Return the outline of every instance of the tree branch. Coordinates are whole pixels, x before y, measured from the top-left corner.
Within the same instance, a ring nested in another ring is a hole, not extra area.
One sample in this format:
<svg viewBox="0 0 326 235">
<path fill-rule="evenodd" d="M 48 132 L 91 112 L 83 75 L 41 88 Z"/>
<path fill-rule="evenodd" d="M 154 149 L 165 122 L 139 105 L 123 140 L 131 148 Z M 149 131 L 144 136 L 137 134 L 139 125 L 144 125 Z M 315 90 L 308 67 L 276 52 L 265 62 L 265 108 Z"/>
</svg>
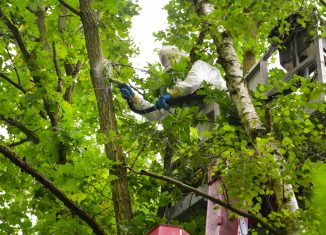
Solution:
<svg viewBox="0 0 326 235">
<path fill-rule="evenodd" d="M 39 30 L 40 36 L 40 42 L 44 43 L 45 50 L 49 52 L 49 53 L 51 52 L 49 44 L 46 37 L 46 33 L 47 31 L 45 22 L 46 12 L 46 7 L 43 7 L 40 2 L 35 15 L 37 18 L 37 25 Z"/>
<path fill-rule="evenodd" d="M 244 8 L 243 12 L 245 13 L 249 13 L 252 9 L 256 3 L 257 1 L 258 0 L 253 0 L 249 6 L 245 8 Z"/>
<path fill-rule="evenodd" d="M 55 185 L 48 179 L 31 166 L 26 162 L 22 160 L 20 156 L 8 147 L 0 143 L 0 153 L 1 153 L 14 164 L 20 168 L 24 172 L 30 175 L 40 183 L 61 201 L 68 208 L 78 216 L 82 220 L 88 224 L 93 230 L 95 234 L 105 235 L 104 229 L 100 225 L 82 208 L 70 199 Z"/>
<path fill-rule="evenodd" d="M 80 70 L 82 65 L 82 62 L 79 60 L 76 65 L 74 65 L 70 63 L 65 62 L 64 64 L 65 72 L 67 76 L 71 76 L 73 78 L 71 83 L 66 89 L 65 93 L 63 97 L 64 100 L 71 104 L 72 102 L 72 98 L 75 86 L 75 81 L 74 79 Z M 58 23 L 58 29 L 60 33 L 64 32 L 66 28 L 66 18 L 68 10 L 64 5 L 61 5 L 60 9 L 62 15 L 59 16 Z M 69 46 L 67 45 L 66 45 L 67 47 Z"/>
<path fill-rule="evenodd" d="M 38 67 L 34 60 L 32 60 L 32 59 L 19 32 L 18 28 L 6 17 L 1 9 L 0 10 L 0 19 L 4 19 L 5 23 L 12 33 L 23 55 L 24 60 L 27 65 L 30 72 L 34 72 L 37 71 Z M 44 107 L 50 119 L 52 127 L 57 126 L 57 117 L 56 113 L 51 111 L 51 103 L 47 97 L 43 96 Z M 36 84 L 37 83 L 42 79 L 38 76 L 33 76 L 33 80 Z"/>
<path fill-rule="evenodd" d="M 72 98 L 75 86 L 75 83 L 74 78 L 76 77 L 82 66 L 82 61 L 79 60 L 76 64 L 75 66 L 71 64 L 67 64 L 69 63 L 64 64 L 65 70 L 67 76 L 71 76 L 73 78 L 72 81 L 71 85 L 67 88 L 65 93 L 63 97 L 65 101 L 66 101 L 71 104 L 72 102 Z"/>
<path fill-rule="evenodd" d="M 175 185 L 180 188 L 190 191 L 207 199 L 239 215 L 256 221 L 260 223 L 262 226 L 275 234 L 281 234 L 281 231 L 278 230 L 271 225 L 267 223 L 266 223 L 259 218 L 252 214 L 249 214 L 242 211 L 238 209 L 234 208 L 229 204 L 222 201 L 216 198 L 197 189 L 183 183 L 172 178 L 143 170 L 139 172 L 135 171 L 129 167 L 126 167 L 129 169 L 136 173 L 136 174 L 145 175 L 164 181 L 172 184 Z"/>
<path fill-rule="evenodd" d="M 1 8 L 0 10 L 0 19 L 4 20 L 5 23 L 9 29 L 12 33 L 23 55 L 25 61 L 30 70 L 34 70 L 34 69 L 31 62 L 31 57 L 20 34 L 18 29 L 4 14 Z M 34 79 L 36 78 L 37 81 L 39 81 L 39 77 L 36 77 Z"/>
<path fill-rule="evenodd" d="M 135 165 L 138 159 L 138 158 L 142 152 L 143 152 L 145 148 L 148 144 L 150 140 L 148 141 L 144 144 L 143 145 L 139 152 L 138 153 L 136 157 L 131 166 L 131 168 L 134 168 Z"/>
<path fill-rule="evenodd" d="M 18 80 L 18 84 L 20 84 L 21 83 L 19 73 L 18 75 L 18 71 L 14 63 L 11 55 L 7 47 L 6 46 L 6 51 L 11 62 L 12 66 L 13 67 L 16 74 Z"/>
<path fill-rule="evenodd" d="M 80 12 L 76 9 L 71 6 L 64 1 L 62 0 L 58 0 L 61 4 L 77 15 L 80 16 Z"/>
<path fill-rule="evenodd" d="M 40 142 L 39 138 L 35 135 L 35 133 L 24 126 L 24 125 L 13 118 L 6 118 L 2 115 L 0 115 L 0 121 L 1 119 L 3 120 L 9 124 L 16 127 L 26 135 L 29 140 L 36 144 Z"/>
<path fill-rule="evenodd" d="M 25 94 L 28 92 L 23 88 L 23 87 L 12 80 L 4 74 L 5 73 L 0 72 L 0 77 L 1 77 L 3 78 L 15 87 L 20 90 Z"/>
<path fill-rule="evenodd" d="M 126 64 L 123 64 L 114 62 L 110 64 L 112 65 L 112 67 L 118 66 L 125 67 L 129 67 L 136 70 L 152 75 L 156 78 L 159 79 L 159 77 L 154 73 L 148 70 L 140 68 L 134 67 L 130 65 Z"/>
<path fill-rule="evenodd" d="M 35 10 L 30 6 L 28 4 L 25 8 L 33 14 L 36 14 L 36 10 Z"/>
<path fill-rule="evenodd" d="M 59 64 L 57 58 L 57 54 L 55 44 L 55 42 L 52 43 L 53 55 L 53 59 L 55 67 L 55 70 L 58 77 L 58 83 L 57 90 L 60 94 L 62 92 L 63 86 L 63 82 L 62 78 Z"/>
<path fill-rule="evenodd" d="M 11 147 L 14 147 L 24 143 L 30 141 L 27 137 L 26 139 L 23 139 L 17 142 L 12 143 L 7 146 Z"/>
<path fill-rule="evenodd" d="M 202 45 L 203 42 L 205 38 L 206 34 L 207 30 L 208 29 L 201 31 L 199 35 L 198 39 L 195 46 L 191 49 L 190 56 L 190 61 L 192 65 L 198 58 L 198 57 L 195 52 L 195 50 L 198 48 L 196 47 Z"/>
</svg>

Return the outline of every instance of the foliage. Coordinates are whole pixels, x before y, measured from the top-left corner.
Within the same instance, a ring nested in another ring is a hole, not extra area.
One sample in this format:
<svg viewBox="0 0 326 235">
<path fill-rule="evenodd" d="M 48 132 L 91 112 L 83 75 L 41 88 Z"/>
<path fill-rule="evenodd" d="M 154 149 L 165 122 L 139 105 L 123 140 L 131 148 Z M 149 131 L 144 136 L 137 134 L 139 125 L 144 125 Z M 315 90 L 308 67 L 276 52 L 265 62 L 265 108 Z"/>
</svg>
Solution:
<svg viewBox="0 0 326 235">
<path fill-rule="evenodd" d="M 89 212 L 105 229 L 108 234 L 116 233 L 114 214 L 110 184 L 114 177 L 108 173 L 114 163 L 106 158 L 102 145 L 114 140 L 122 146 L 125 156 L 126 164 L 135 170 L 145 169 L 172 177 L 192 186 L 198 186 L 207 182 L 208 163 L 215 160 L 218 164 L 212 169 L 223 178 L 228 197 L 237 199 L 234 207 L 247 209 L 251 213 L 281 228 L 288 226 L 288 221 L 295 221 L 296 229 L 305 234 L 323 234 L 325 186 L 323 182 L 325 154 L 325 128 L 322 118 L 325 112 L 325 103 L 315 102 L 325 87 L 312 81 L 296 76 L 288 82 L 280 81 L 285 72 L 274 68 L 269 74 L 269 84 L 260 86 L 252 95 L 256 109 L 263 121 L 273 129 L 265 136 L 252 140 L 243 129 L 230 99 L 224 92 L 212 90 L 206 83 L 200 93 L 206 95 L 205 102 L 217 101 L 221 107 L 222 115 L 205 134 L 207 141 L 200 141 L 196 128 L 199 123 L 209 122 L 196 106 L 176 107 L 174 112 L 155 124 L 132 115 L 117 88 L 113 87 L 117 121 L 121 138 L 113 131 L 106 137 L 99 132 L 98 116 L 95 97 L 90 79 L 83 32 L 80 22 L 80 18 L 54 0 L 30 1 L 9 0 L 0 4 L 1 11 L 19 31 L 30 57 L 26 60 L 23 50 L 6 24 L 4 18 L 0 16 L 0 92 L 0 121 L 1 129 L 0 142 L 10 146 L 28 162 L 52 181 L 73 201 Z M 281 34 L 288 30 L 286 22 L 282 21 L 288 14 L 299 9 L 304 18 L 311 12 L 316 1 L 305 2 L 299 1 L 210 1 L 217 9 L 207 18 L 213 25 L 207 25 L 196 14 L 191 1 L 171 0 L 167 6 L 169 27 L 166 31 L 155 33 L 158 39 L 169 45 L 174 45 L 189 53 L 194 46 L 196 56 L 220 69 L 211 36 L 207 35 L 201 45 L 195 45 L 200 31 L 215 30 L 222 26 L 232 35 L 239 58 L 243 58 L 243 52 L 249 48 L 259 57 L 273 39 L 268 39 L 269 31 L 281 21 Z M 11 234 L 25 233 L 80 234 L 91 234 L 92 230 L 38 182 L 21 171 L 0 155 L 0 232 Z M 173 66 L 171 73 L 163 73 L 158 64 L 148 64 L 149 77 L 145 80 L 139 79 L 129 64 L 129 57 L 138 52 L 128 33 L 132 18 L 139 10 L 137 5 L 128 0 L 116 1 L 94 1 L 93 7 L 99 10 L 100 22 L 99 26 L 106 58 L 114 62 L 114 77 L 125 82 L 132 80 L 147 100 L 152 102 L 178 79 L 184 79 L 190 67 L 188 58 Z M 188 193 L 166 183 L 129 171 L 129 185 L 133 203 L 134 215 L 130 225 L 123 228 L 133 234 L 143 234 L 159 223 L 167 223 L 170 218 L 164 217 L 161 212 Z M 292 185 L 300 204 L 300 210 L 293 214 L 272 206 L 275 193 L 271 181 L 282 181 Z M 171 221 L 182 226 L 192 234 L 203 234 L 205 219 L 203 213 L 192 217 Z M 266 92 L 274 87 L 281 91 L 292 90 L 291 94 L 278 96 L 267 105 Z M 45 28 L 41 28 L 40 12 L 45 13 Z M 282 156 L 286 162 L 272 160 L 275 153 Z M 68 3 L 77 9 L 78 1 L 72 0 Z M 320 14 L 325 14 L 325 6 L 319 5 Z M 54 67 L 57 60 L 60 72 Z M 254 27 L 256 31 L 255 36 L 250 33 Z M 178 167 L 170 167 L 169 161 Z"/>
<path fill-rule="evenodd" d="M 2 77 L 0 82 L 1 96 L 1 105 L 0 112 L 2 131 L 6 129 L 7 135 L 1 135 L 1 142 L 9 145 L 31 137 L 23 131 L 5 121 L 11 117 L 33 133 L 40 142 L 36 144 L 28 141 L 14 147 L 15 151 L 23 156 L 30 163 L 51 180 L 72 200 L 84 208 L 111 233 L 115 233 L 115 226 L 113 206 L 111 200 L 110 182 L 115 178 L 108 173 L 112 163 L 106 157 L 100 145 L 106 142 L 98 132 L 99 128 L 95 97 L 90 80 L 84 37 L 79 17 L 68 10 L 63 10 L 59 1 L 50 0 L 46 1 L 1 1 L 0 6 L 4 15 L 17 27 L 31 59 L 26 61 L 23 53 L 2 17 L 0 21 L 1 42 L 0 53 L 2 73 L 23 89 L 17 89 Z M 54 196 L 33 179 L 1 157 L 1 182 L 0 233 L 18 233 L 18 231 L 29 234 L 37 232 L 60 234 L 64 233 L 91 234 L 92 230 L 75 215 L 70 213 Z M 128 58 L 121 55 L 131 55 L 136 51 L 128 35 L 128 29 L 131 25 L 131 17 L 137 13 L 139 7 L 129 1 L 116 1 L 115 5 L 102 4 L 93 6 L 100 7 L 102 23 L 100 27 L 103 41 L 108 41 L 104 48 L 107 57 L 113 60 L 128 63 Z M 47 26 L 42 29 L 38 23 L 43 20 L 38 16 L 41 11 L 45 16 L 43 23 Z M 120 68 L 119 73 L 123 76 L 128 73 L 128 68 Z M 66 159 L 65 164 L 60 164 L 59 157 L 63 154 Z M 69 1 L 70 6 L 77 7 L 79 1 Z M 55 118 L 57 125 L 48 120 L 51 114 Z M 59 63 L 60 72 L 56 71 L 55 60 Z M 35 76 L 40 76 L 40 82 L 35 82 Z M 29 63 L 34 63 L 34 68 L 29 67 Z M 53 44 L 56 52 L 56 59 L 54 55 Z M 61 89 L 59 83 L 63 83 Z"/>
</svg>

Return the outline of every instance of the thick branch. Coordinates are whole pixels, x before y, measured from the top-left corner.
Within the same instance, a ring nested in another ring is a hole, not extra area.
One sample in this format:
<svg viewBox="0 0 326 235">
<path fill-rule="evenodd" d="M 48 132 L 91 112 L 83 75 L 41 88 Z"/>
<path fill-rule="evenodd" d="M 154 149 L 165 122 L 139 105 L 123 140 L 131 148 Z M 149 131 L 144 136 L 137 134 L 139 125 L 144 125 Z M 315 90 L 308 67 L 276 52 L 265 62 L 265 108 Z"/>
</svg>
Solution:
<svg viewBox="0 0 326 235">
<path fill-rule="evenodd" d="M 61 4 L 77 15 L 80 16 L 80 12 L 76 9 L 71 6 L 64 1 L 62 0 L 58 0 Z"/>
<path fill-rule="evenodd" d="M 12 33 L 23 55 L 24 59 L 28 66 L 30 70 L 34 70 L 31 63 L 31 57 L 20 34 L 18 29 L 4 14 L 1 8 L 0 11 L 0 19 L 4 20 L 5 23 Z M 36 79 L 39 80 L 39 79 L 40 78 Z"/>
<path fill-rule="evenodd" d="M 73 78 L 71 83 L 66 89 L 64 96 L 63 95 L 64 100 L 71 104 L 72 102 L 72 98 L 75 86 L 75 79 L 74 79 L 80 70 L 82 65 L 82 62 L 79 60 L 76 65 L 66 62 L 64 64 L 65 72 L 67 76 L 71 76 Z M 66 18 L 68 9 L 63 5 L 62 4 L 60 8 L 62 16 L 61 14 L 58 19 L 58 28 L 59 32 L 64 32 L 66 28 Z M 70 46 L 66 43 L 64 44 L 68 47 Z M 58 87 L 60 87 L 59 85 L 58 83 Z"/>
<path fill-rule="evenodd" d="M 11 84 L 15 87 L 20 90 L 25 94 L 27 93 L 27 92 L 23 87 L 12 80 L 3 73 L 0 73 L 0 77 L 1 77 Z"/>
<path fill-rule="evenodd" d="M 58 198 L 61 202 L 81 219 L 87 223 L 93 230 L 95 234 L 101 234 L 99 235 L 106 234 L 104 230 L 87 212 L 74 202 L 70 199 L 56 186 L 48 179 L 31 166 L 26 162 L 22 160 L 20 156 L 7 146 L 0 144 L 0 152 L 8 159 L 17 166 L 24 172 L 30 175 L 40 183 Z"/>
<path fill-rule="evenodd" d="M 272 226 L 270 224 L 266 223 L 259 218 L 252 214 L 248 214 L 238 209 L 234 208 L 229 204 L 222 201 L 216 198 L 197 189 L 183 183 L 172 178 L 143 170 L 139 172 L 132 171 L 134 172 L 141 175 L 146 175 L 163 181 L 168 182 L 178 187 L 194 193 L 212 201 L 213 202 L 239 215 L 256 221 L 260 223 L 263 227 L 276 234 L 282 233 Z"/>
<path fill-rule="evenodd" d="M 57 59 L 57 54 L 56 50 L 55 43 L 54 41 L 52 45 L 53 55 L 53 59 L 56 72 L 56 73 L 58 77 L 58 81 L 57 90 L 60 94 L 62 92 L 63 86 L 63 79 L 62 79 L 60 67 Z"/>
<path fill-rule="evenodd" d="M 1 119 L 3 120 L 9 124 L 16 127 L 25 134 L 30 141 L 31 141 L 35 144 L 39 143 L 40 140 L 39 139 L 35 134 L 35 133 L 24 126 L 23 124 L 12 118 L 6 118 L 2 115 L 0 115 L 0 121 Z"/>
<path fill-rule="evenodd" d="M 29 6 L 26 6 L 27 11 L 28 10 L 36 16 L 37 18 L 36 22 L 39 30 L 40 36 L 39 41 L 43 43 L 44 43 L 45 49 L 49 52 L 50 52 L 50 48 L 46 37 L 46 26 L 45 22 L 46 10 L 45 6 L 44 8 L 40 2 L 36 10 L 35 10 Z"/>
<path fill-rule="evenodd" d="M 45 50 L 47 50 L 50 54 L 50 47 L 46 37 L 46 26 L 45 21 L 46 11 L 45 7 L 42 6 L 40 2 L 39 5 L 35 15 L 36 15 L 37 19 L 37 23 L 40 35 L 40 42 L 44 43 Z"/>
</svg>

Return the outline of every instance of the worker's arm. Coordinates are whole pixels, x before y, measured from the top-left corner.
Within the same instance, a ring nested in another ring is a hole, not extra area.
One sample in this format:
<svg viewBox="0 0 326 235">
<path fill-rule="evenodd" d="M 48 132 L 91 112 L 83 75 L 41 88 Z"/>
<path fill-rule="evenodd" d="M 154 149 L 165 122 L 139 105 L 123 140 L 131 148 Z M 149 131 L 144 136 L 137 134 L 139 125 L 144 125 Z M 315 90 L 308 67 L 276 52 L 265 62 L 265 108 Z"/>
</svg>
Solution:
<svg viewBox="0 0 326 235">
<path fill-rule="evenodd" d="M 155 105 L 146 100 L 142 97 L 136 94 L 132 99 L 134 105 L 136 109 L 142 110 L 153 106 Z M 150 121 L 156 121 L 164 117 L 169 114 L 169 112 L 164 110 L 165 109 L 159 109 L 152 112 L 144 114 L 141 115 Z"/>
<path fill-rule="evenodd" d="M 193 93 L 202 87 L 205 80 L 209 84 L 214 88 L 221 90 L 227 90 L 225 81 L 221 76 L 219 70 L 205 62 L 200 60 L 199 60 L 194 63 L 187 76 L 184 81 L 177 81 L 175 86 L 166 93 L 159 97 L 155 104 L 158 109 L 163 109 L 168 110 L 169 108 L 168 101 L 172 99 L 185 96 Z"/>
<path fill-rule="evenodd" d="M 222 90 L 227 90 L 226 85 L 224 80 L 221 76 L 219 70 L 205 62 L 200 60 L 199 60 L 194 63 L 187 76 L 184 81 L 178 81 L 174 87 L 168 91 L 172 98 L 180 97 L 194 93 L 196 90 L 200 89 L 205 81 L 212 85 L 216 88 Z"/>
<path fill-rule="evenodd" d="M 133 91 L 128 84 L 122 84 L 119 86 L 120 92 L 121 94 L 124 99 L 131 99 L 136 109 L 141 110 L 154 106 L 154 104 L 152 104 L 149 102 L 143 99 L 143 97 L 136 94 Z M 156 110 L 154 111 L 149 113 L 143 114 L 141 115 L 143 116 L 150 121 L 156 121 L 160 119 L 168 114 L 168 112 L 164 110 Z"/>
</svg>

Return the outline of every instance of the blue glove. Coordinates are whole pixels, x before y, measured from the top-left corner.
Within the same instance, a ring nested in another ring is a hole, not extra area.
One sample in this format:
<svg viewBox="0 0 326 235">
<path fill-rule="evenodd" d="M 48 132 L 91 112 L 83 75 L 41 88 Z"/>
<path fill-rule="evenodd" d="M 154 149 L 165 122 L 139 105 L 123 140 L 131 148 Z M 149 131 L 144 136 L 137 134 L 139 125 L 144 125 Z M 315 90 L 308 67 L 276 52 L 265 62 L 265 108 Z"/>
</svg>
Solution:
<svg viewBox="0 0 326 235">
<path fill-rule="evenodd" d="M 158 110 L 162 109 L 162 108 L 166 110 L 170 109 L 169 108 L 169 104 L 168 106 L 167 101 L 171 100 L 172 98 L 172 96 L 168 93 L 166 93 L 164 94 L 158 98 L 158 99 L 155 104 L 155 109 Z"/>
<path fill-rule="evenodd" d="M 123 84 L 119 86 L 120 92 L 123 98 L 125 99 L 129 99 L 133 97 L 134 97 L 134 93 L 132 89 L 131 90 L 130 86 L 124 83 Z"/>
</svg>

